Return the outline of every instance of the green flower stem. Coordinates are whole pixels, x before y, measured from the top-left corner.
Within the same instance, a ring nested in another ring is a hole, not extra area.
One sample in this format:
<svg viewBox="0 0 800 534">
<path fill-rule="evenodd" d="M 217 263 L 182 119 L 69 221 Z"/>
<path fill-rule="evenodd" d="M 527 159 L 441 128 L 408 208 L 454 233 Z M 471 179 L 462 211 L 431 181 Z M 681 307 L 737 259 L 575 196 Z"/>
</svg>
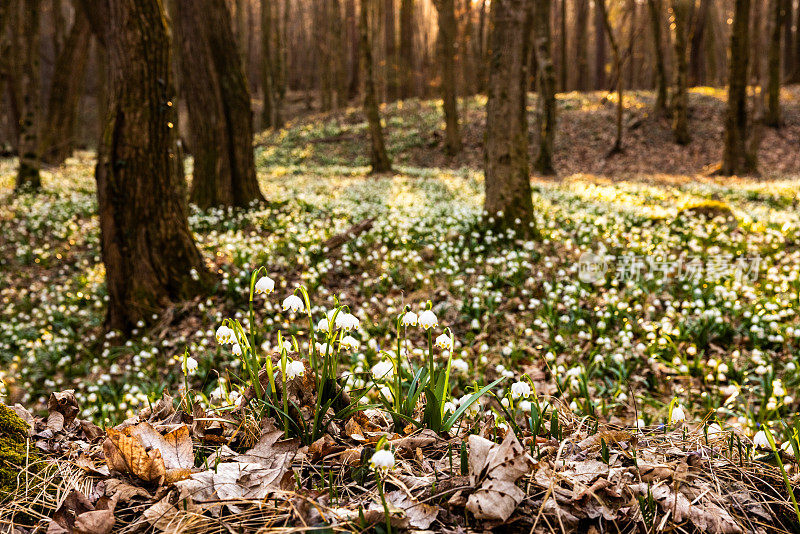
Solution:
<svg viewBox="0 0 800 534">
<path fill-rule="evenodd" d="M 384 510 L 385 517 L 386 523 L 387 534 L 392 534 L 391 523 L 391 519 L 389 510 L 387 502 L 385 497 L 383 485 L 383 480 L 378 469 L 376 467 L 375 472 L 376 480 L 380 497 Z"/>
</svg>

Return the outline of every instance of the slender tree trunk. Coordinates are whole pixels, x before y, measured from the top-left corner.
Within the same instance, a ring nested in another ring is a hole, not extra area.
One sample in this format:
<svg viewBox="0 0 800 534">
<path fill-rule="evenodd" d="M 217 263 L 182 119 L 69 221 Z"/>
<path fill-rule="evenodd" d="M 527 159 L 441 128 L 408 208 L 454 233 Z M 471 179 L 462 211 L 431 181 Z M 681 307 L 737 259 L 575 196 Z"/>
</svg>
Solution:
<svg viewBox="0 0 800 534">
<path fill-rule="evenodd" d="M 438 39 L 437 46 L 442 79 L 441 86 L 441 91 L 446 128 L 445 138 L 445 149 L 447 154 L 454 155 L 460 152 L 462 148 L 462 143 L 459 128 L 457 105 L 455 52 L 455 44 L 457 29 L 455 14 L 454 0 L 435 0 L 435 4 L 438 14 Z"/>
<path fill-rule="evenodd" d="M 612 51 L 612 55 L 615 67 L 615 83 L 617 95 L 616 130 L 616 135 L 615 142 L 612 148 L 609 152 L 609 155 L 620 153 L 623 149 L 622 143 L 623 129 L 623 116 L 624 98 L 622 84 L 622 66 L 620 50 L 611 25 L 607 9 L 605 5 L 605 0 L 595 0 L 597 5 L 601 10 L 606 31 Z"/>
<path fill-rule="evenodd" d="M 600 11 L 595 4 L 593 15 L 594 19 L 595 57 L 594 67 L 594 73 L 595 89 L 600 90 L 604 88 L 606 84 L 605 70 L 606 66 L 606 38 L 601 9 Z M 540 5 L 537 3 L 537 7 Z"/>
<path fill-rule="evenodd" d="M 628 80 L 627 87 L 631 89 L 635 89 L 636 60 L 635 49 L 637 29 L 638 17 L 637 0 L 627 0 L 626 18 L 628 19 L 628 44 L 626 53 L 628 70 Z"/>
<path fill-rule="evenodd" d="M 161 2 L 157 0 L 80 0 L 94 32 L 106 47 L 108 66 L 108 110 L 96 171 L 102 254 L 109 297 L 107 319 L 107 328 L 129 332 L 140 321 L 149 322 L 152 315 L 172 303 L 198 294 L 210 277 L 189 230 L 180 162 L 176 156 L 176 108 L 171 83 L 169 34 Z"/>
<path fill-rule="evenodd" d="M 415 78 L 415 37 L 416 33 L 415 24 L 415 0 L 400 0 L 400 10 L 399 14 L 400 22 L 400 45 L 399 49 L 400 89 L 400 99 L 408 99 L 414 94 Z"/>
<path fill-rule="evenodd" d="M 395 0 L 384 0 L 384 49 L 386 57 L 386 91 L 387 101 L 395 101 L 398 97 L 398 77 L 397 36 L 395 24 Z"/>
<path fill-rule="evenodd" d="M 648 9 L 654 48 L 655 64 L 656 95 L 655 108 L 655 113 L 664 113 L 666 109 L 667 97 L 667 80 L 662 41 L 662 22 L 661 15 L 663 7 L 662 0 L 647 0 Z"/>
<path fill-rule="evenodd" d="M 374 0 L 360 0 L 359 37 L 364 85 L 364 92 L 363 109 L 368 121 L 371 143 L 370 159 L 372 173 L 390 172 L 392 169 L 390 160 L 386 152 L 374 81 L 372 51 L 368 20 L 368 9 Z"/>
<path fill-rule="evenodd" d="M 533 8 L 533 29 L 538 71 L 536 78 L 538 87 L 540 107 L 538 120 L 539 140 L 538 154 L 534 166 L 537 172 L 544 175 L 556 175 L 553 159 L 556 128 L 557 105 L 555 88 L 556 82 L 552 54 L 553 50 L 551 24 L 551 12 L 552 0 L 535 0 Z M 601 35 L 604 30 L 601 26 Z"/>
<path fill-rule="evenodd" d="M 781 80 L 781 35 L 785 13 L 784 10 L 784 0 L 771 0 L 771 21 L 768 72 L 769 72 L 768 85 L 768 103 L 765 123 L 769 126 L 778 128 L 781 124 L 780 92 Z"/>
<path fill-rule="evenodd" d="M 567 19 L 567 4 L 566 0 L 561 0 L 560 7 L 560 19 L 559 17 L 560 28 L 559 59 L 560 57 L 559 82 L 560 91 L 565 92 L 568 90 L 568 63 L 567 34 L 568 30 Z"/>
<path fill-rule="evenodd" d="M 347 77 L 345 67 L 345 30 L 342 15 L 340 0 L 328 0 L 330 4 L 329 9 L 329 17 L 331 42 L 327 44 L 331 49 L 329 55 L 331 75 L 333 88 L 335 95 L 335 109 L 340 109 L 347 106 L 348 94 Z"/>
<path fill-rule="evenodd" d="M 477 47 L 477 52 L 476 57 L 478 66 L 477 70 L 476 91 L 479 93 L 485 92 L 487 83 L 487 63 L 485 37 L 486 33 L 487 5 L 487 0 L 481 0 L 478 22 L 478 32 L 476 41 Z"/>
<path fill-rule="evenodd" d="M 793 65 L 792 82 L 797 83 L 800 79 L 800 4 L 795 12 L 795 36 L 793 42 L 793 53 L 794 61 Z"/>
<path fill-rule="evenodd" d="M 37 190 L 41 188 L 40 167 L 40 118 L 41 114 L 40 103 L 40 64 L 39 59 L 40 25 L 39 16 L 40 4 L 39 0 L 23 0 L 18 3 L 18 26 L 15 30 L 15 53 L 19 55 L 18 70 L 17 101 L 21 104 L 19 131 L 19 165 L 15 185 L 15 191 Z"/>
<path fill-rule="evenodd" d="M 688 57 L 690 61 L 690 70 L 689 85 L 697 85 L 705 81 L 705 56 L 703 47 L 707 31 L 708 21 L 711 4 L 711 0 L 700 0 L 700 4 L 694 17 L 694 23 L 690 31 L 691 35 L 690 53 Z"/>
<path fill-rule="evenodd" d="M 275 38 L 280 29 L 276 27 L 273 5 L 274 0 L 262 0 L 261 7 L 261 38 L 262 58 L 261 71 L 264 105 L 262 113 L 262 125 L 266 127 L 280 128 L 283 123 L 280 109 L 281 101 L 279 86 L 281 73 L 280 57 L 281 51 L 275 47 L 276 42 Z"/>
<path fill-rule="evenodd" d="M 577 91 L 587 91 L 589 87 L 588 48 L 588 35 L 589 0 L 575 0 L 576 11 L 575 20 L 575 37 L 577 76 Z"/>
<path fill-rule="evenodd" d="M 490 61 L 484 153 L 485 166 L 485 210 L 499 228 L 513 228 L 524 236 L 532 233 L 533 213 L 529 172 L 527 122 L 527 72 L 528 47 L 525 42 L 530 40 L 530 7 L 527 0 L 492 0 L 490 10 Z"/>
<path fill-rule="evenodd" d="M 256 178 L 253 151 L 252 115 L 249 92 L 230 28 L 230 16 L 224 0 L 176 0 L 177 16 L 176 24 L 179 41 L 182 90 L 189 114 L 189 126 L 194 163 L 191 199 L 202 208 L 213 206 L 233 206 L 246 207 L 254 201 L 263 201 Z"/>
<path fill-rule="evenodd" d="M 793 19 L 793 0 L 783 0 L 783 30 L 784 34 L 783 41 L 783 75 L 786 79 L 790 78 L 792 71 L 792 66 L 794 63 L 794 44 L 792 27 Z"/>
<path fill-rule="evenodd" d="M 686 146 L 691 140 L 688 125 L 688 86 L 687 35 L 691 6 L 688 0 L 670 0 L 671 25 L 674 29 L 674 47 L 676 71 L 676 85 L 672 101 L 673 127 L 673 136 L 676 143 Z"/>
<path fill-rule="evenodd" d="M 74 23 L 56 61 L 47 109 L 47 117 L 42 134 L 42 161 L 53 165 L 61 163 L 72 154 L 75 135 L 75 127 L 84 81 L 91 35 L 89 23 L 80 10 L 76 10 Z"/>
<path fill-rule="evenodd" d="M 747 134 L 748 130 L 747 95 L 747 89 L 750 43 L 749 28 L 750 0 L 735 0 L 735 6 L 732 27 L 729 69 L 729 85 L 727 110 L 725 124 L 723 164 L 720 172 L 724 175 L 746 174 L 754 170 L 752 162 L 748 162 Z"/>
<path fill-rule="evenodd" d="M 347 41 L 349 45 L 349 83 L 348 98 L 354 98 L 358 96 L 360 81 L 358 34 L 358 17 L 356 13 L 356 0 L 346 0 L 346 5 Z M 401 99 L 403 94 L 398 86 L 398 92 L 399 90 Z M 397 72 L 400 77 L 402 72 Z"/>
</svg>

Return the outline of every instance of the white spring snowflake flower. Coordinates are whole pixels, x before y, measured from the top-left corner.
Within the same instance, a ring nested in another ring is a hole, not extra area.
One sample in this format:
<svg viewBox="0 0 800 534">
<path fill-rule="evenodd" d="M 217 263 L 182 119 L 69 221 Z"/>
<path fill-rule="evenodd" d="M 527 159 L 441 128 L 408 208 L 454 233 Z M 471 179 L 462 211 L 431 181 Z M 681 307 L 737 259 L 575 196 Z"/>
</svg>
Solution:
<svg viewBox="0 0 800 534">
<path fill-rule="evenodd" d="M 183 362 L 182 366 L 184 374 L 191 375 L 195 373 L 198 367 L 198 362 L 192 357 L 187 357 Z"/>
<path fill-rule="evenodd" d="M 754 448 L 759 449 L 771 449 L 770 443 L 765 431 L 759 430 L 755 435 L 753 439 L 753 444 Z"/>
<path fill-rule="evenodd" d="M 242 354 L 242 349 L 239 343 L 234 343 L 232 347 L 232 354 L 235 356 L 241 356 Z"/>
<path fill-rule="evenodd" d="M 275 284 L 274 280 L 267 276 L 263 276 L 257 280 L 254 288 L 256 294 L 269 294 L 274 291 Z"/>
<path fill-rule="evenodd" d="M 394 365 L 389 361 L 384 360 L 374 365 L 371 370 L 374 380 L 388 380 L 392 378 L 394 374 Z"/>
<path fill-rule="evenodd" d="M 412 326 L 417 326 L 418 322 L 418 315 L 411 311 L 407 311 L 403 316 L 401 320 L 401 325 L 405 327 Z"/>
<path fill-rule="evenodd" d="M 455 412 L 457 408 L 456 404 L 450 401 L 447 401 L 444 405 L 443 409 L 445 413 L 449 413 L 451 414 Z"/>
<path fill-rule="evenodd" d="M 356 350 L 360 345 L 359 341 L 353 337 L 348 335 L 343 338 L 340 342 L 340 348 L 347 350 L 351 349 Z"/>
<path fill-rule="evenodd" d="M 716 423 L 713 423 L 708 426 L 707 431 L 707 435 L 710 437 L 715 437 L 723 433 L 723 430 L 720 425 Z"/>
<path fill-rule="evenodd" d="M 530 386 L 527 382 L 523 381 L 518 381 L 511 385 L 511 390 L 512 396 L 515 400 L 521 397 L 526 397 L 530 396 L 532 392 Z"/>
<path fill-rule="evenodd" d="M 342 329 L 347 332 L 347 331 L 356 330 L 360 327 L 360 322 L 357 317 L 350 313 L 339 313 L 336 318 L 336 327 Z"/>
<path fill-rule="evenodd" d="M 291 380 L 299 376 L 303 376 L 305 371 L 305 367 L 302 361 L 295 360 L 287 363 L 286 368 L 286 379 Z"/>
<path fill-rule="evenodd" d="M 686 415 L 684 410 L 680 404 L 676 404 L 673 409 L 671 413 L 670 421 L 671 423 L 682 422 L 686 420 Z"/>
<path fill-rule="evenodd" d="M 438 320 L 435 314 L 432 310 L 425 310 L 419 315 L 418 319 L 418 323 L 423 329 L 428 330 L 434 327 L 438 326 Z"/>
<path fill-rule="evenodd" d="M 318 331 L 327 332 L 329 329 L 329 321 L 327 317 L 322 317 L 317 324 L 316 329 Z"/>
<path fill-rule="evenodd" d="M 436 347 L 445 350 L 452 350 L 453 346 L 453 341 L 450 337 L 445 334 L 441 334 L 436 338 L 435 343 Z"/>
<path fill-rule="evenodd" d="M 223 325 L 217 329 L 216 334 L 216 339 L 218 343 L 223 344 L 229 344 L 235 342 L 235 334 L 233 330 L 227 326 Z"/>
<path fill-rule="evenodd" d="M 386 470 L 394 468 L 395 463 L 395 458 L 393 453 L 389 450 L 380 450 L 375 452 L 370 460 L 370 463 L 373 468 Z"/>
<path fill-rule="evenodd" d="M 295 312 L 303 311 L 305 307 L 302 299 L 296 295 L 292 294 L 284 299 L 282 305 L 282 309 L 285 311 L 289 310 Z"/>
</svg>

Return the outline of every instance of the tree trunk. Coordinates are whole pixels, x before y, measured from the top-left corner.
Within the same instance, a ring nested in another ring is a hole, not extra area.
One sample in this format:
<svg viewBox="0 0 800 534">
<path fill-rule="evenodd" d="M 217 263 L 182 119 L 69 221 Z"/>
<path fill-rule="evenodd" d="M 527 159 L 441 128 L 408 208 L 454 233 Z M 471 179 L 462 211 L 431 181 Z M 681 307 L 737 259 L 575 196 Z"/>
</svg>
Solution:
<svg viewBox="0 0 800 534">
<path fill-rule="evenodd" d="M 387 101 L 395 101 L 398 97 L 398 84 L 397 41 L 395 11 L 395 0 L 384 0 L 384 49 L 386 57 L 386 91 Z"/>
<path fill-rule="evenodd" d="M 40 118 L 41 114 L 40 103 L 40 67 L 39 56 L 40 34 L 40 0 L 21 0 L 19 4 L 18 20 L 17 28 L 14 28 L 16 53 L 20 55 L 19 61 L 17 101 L 21 104 L 19 134 L 19 166 L 15 184 L 16 191 L 41 189 L 40 166 Z"/>
<path fill-rule="evenodd" d="M 246 7 L 249 0 L 235 0 L 235 22 L 236 26 L 235 39 L 237 44 L 240 57 L 240 62 L 246 72 L 248 61 L 248 43 L 249 41 L 247 29 L 248 29 L 247 11 Z"/>
<path fill-rule="evenodd" d="M 594 12 L 594 27 L 595 49 L 594 75 L 595 89 L 599 90 L 604 88 L 606 83 L 605 75 L 606 61 L 606 39 L 601 10 L 595 5 Z M 537 8 L 540 4 L 536 4 Z"/>
<path fill-rule="evenodd" d="M 700 4 L 694 17 L 694 23 L 691 32 L 691 40 L 689 57 L 690 63 L 690 72 L 689 85 L 697 85 L 705 82 L 705 57 L 703 47 L 707 30 L 708 20 L 711 4 L 711 0 L 700 0 Z"/>
<path fill-rule="evenodd" d="M 263 100 L 264 104 L 262 112 L 262 126 L 266 128 L 280 128 L 283 123 L 280 111 L 280 93 L 278 88 L 280 72 L 279 56 L 281 52 L 275 48 L 275 35 L 279 32 L 276 27 L 273 6 L 273 0 L 261 0 L 261 37 L 262 59 L 261 69 Z"/>
<path fill-rule="evenodd" d="M 560 26 L 559 60 L 560 65 L 559 74 L 559 83 L 560 91 L 565 92 L 568 90 L 568 68 L 567 29 L 567 5 L 566 0 L 561 0 L 560 7 L 560 16 L 559 20 Z"/>
<path fill-rule="evenodd" d="M 784 33 L 782 58 L 783 56 L 783 74 L 786 79 L 790 78 L 792 71 L 792 66 L 794 63 L 794 44 L 792 27 L 793 19 L 793 0 L 783 0 L 783 29 Z"/>
<path fill-rule="evenodd" d="M 489 45 L 490 61 L 484 149 L 485 187 L 485 210 L 499 228 L 512 228 L 524 236 L 532 234 L 533 212 L 529 171 L 527 121 L 527 74 L 526 70 L 528 54 L 530 12 L 528 0 L 492 0 L 490 10 L 490 41 Z"/>
<path fill-rule="evenodd" d="M 666 109 L 667 97 L 667 83 L 666 71 L 662 41 L 662 21 L 661 17 L 662 9 L 662 0 L 647 0 L 647 3 L 653 41 L 655 61 L 656 99 L 654 107 L 656 113 L 664 113 Z"/>
<path fill-rule="evenodd" d="M 364 82 L 364 92 L 363 109 L 368 121 L 371 144 L 370 160 L 372 173 L 390 172 L 392 170 L 390 161 L 386 152 L 374 81 L 372 52 L 368 21 L 368 12 L 369 4 L 376 0 L 360 0 L 360 6 L 359 27 L 361 60 Z"/>
<path fill-rule="evenodd" d="M 605 28 L 610 44 L 612 51 L 612 55 L 615 67 L 615 81 L 617 96 L 616 129 L 616 135 L 615 142 L 608 156 L 622 152 L 622 146 L 623 124 L 622 125 L 624 100 L 622 85 L 622 64 L 619 46 L 615 37 L 613 31 L 605 4 L 605 0 L 596 0 L 596 6 L 601 9 Z"/>
<path fill-rule="evenodd" d="M 538 71 L 536 78 L 538 87 L 540 109 L 538 119 L 539 141 L 539 150 L 534 166 L 537 172 L 544 175 L 552 175 L 556 174 L 553 161 L 556 126 L 557 107 L 555 85 L 556 81 L 552 55 L 553 48 L 552 44 L 551 13 L 552 0 L 536 0 L 533 7 L 533 29 Z M 601 34 L 605 31 L 601 28 Z"/>
<path fill-rule="evenodd" d="M 575 30 L 575 37 L 577 76 L 577 91 L 587 91 L 589 88 L 589 81 L 588 54 L 587 46 L 588 42 L 588 34 L 589 0 L 576 0 Z"/>
<path fill-rule="evenodd" d="M 735 6 L 732 27 L 729 68 L 729 82 L 728 99 L 725 126 L 723 160 L 721 174 L 728 175 L 746 174 L 754 170 L 753 163 L 747 159 L 748 150 L 747 143 L 748 121 L 747 105 L 746 101 L 750 45 L 749 26 L 750 0 L 735 0 Z"/>
<path fill-rule="evenodd" d="M 438 14 L 438 38 L 437 45 L 441 75 L 441 91 L 446 128 L 445 137 L 445 150 L 448 155 L 454 155 L 460 152 L 462 148 L 462 143 L 459 128 L 457 105 L 455 52 L 455 44 L 457 29 L 455 14 L 454 0 L 435 0 L 435 4 Z"/>
<path fill-rule="evenodd" d="M 202 208 L 214 206 L 248 206 L 254 201 L 263 201 L 256 178 L 253 151 L 252 114 L 249 93 L 230 28 L 230 16 L 224 0 L 176 0 L 177 19 L 175 24 L 179 41 L 182 93 L 188 109 L 194 167 L 191 194 L 192 201 Z"/>
<path fill-rule="evenodd" d="M 347 40 L 349 47 L 349 79 L 348 98 L 354 98 L 358 96 L 360 83 L 359 72 L 360 74 L 359 62 L 358 29 L 358 17 L 356 13 L 356 0 L 346 0 L 345 8 L 346 16 L 345 16 L 347 27 Z"/>
<path fill-rule="evenodd" d="M 400 99 L 408 99 L 414 94 L 415 76 L 415 63 L 414 59 L 415 45 L 415 0 L 401 0 L 399 16 L 400 20 L 400 45 L 399 49 L 400 87 Z"/>
<path fill-rule="evenodd" d="M 780 91 L 781 81 L 781 35 L 785 13 L 784 12 L 784 0 L 771 0 L 771 21 L 768 72 L 769 72 L 768 85 L 768 103 L 765 121 L 768 126 L 777 127 L 781 125 Z"/>
<path fill-rule="evenodd" d="M 342 15 L 340 0 L 329 0 L 329 6 L 330 42 L 326 44 L 330 49 L 329 53 L 331 80 L 335 96 L 334 109 L 340 109 L 347 106 L 348 96 L 347 76 L 345 70 L 345 30 Z"/>
<path fill-rule="evenodd" d="M 175 130 L 176 112 L 171 83 L 169 34 L 161 2 L 157 0 L 80 0 L 94 32 L 106 47 L 108 67 L 108 110 L 102 143 L 99 149 L 96 173 L 102 252 L 109 298 L 106 324 L 108 328 L 129 332 L 140 321 L 149 322 L 154 314 L 169 304 L 198 294 L 210 277 L 189 230 L 180 162 L 176 156 Z"/>
<path fill-rule="evenodd" d="M 80 10 L 76 10 L 74 23 L 56 61 L 47 110 L 47 118 L 42 135 L 42 161 L 52 165 L 60 164 L 72 154 L 75 134 L 74 130 L 84 83 L 91 33 L 88 21 Z"/>
<path fill-rule="evenodd" d="M 687 35 L 691 6 L 687 0 L 671 0 L 670 10 L 671 18 L 671 24 L 674 29 L 674 37 L 673 41 L 675 57 L 676 85 L 672 100 L 673 128 L 673 136 L 676 143 L 686 146 L 691 140 L 688 125 L 688 88 Z"/>
</svg>

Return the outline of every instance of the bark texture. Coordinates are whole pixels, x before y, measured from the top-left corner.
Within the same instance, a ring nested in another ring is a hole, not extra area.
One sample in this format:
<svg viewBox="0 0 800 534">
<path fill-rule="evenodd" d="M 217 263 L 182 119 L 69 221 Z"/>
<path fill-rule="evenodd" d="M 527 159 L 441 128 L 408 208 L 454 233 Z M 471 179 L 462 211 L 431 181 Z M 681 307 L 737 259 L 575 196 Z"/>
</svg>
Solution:
<svg viewBox="0 0 800 534">
<path fill-rule="evenodd" d="M 400 73 L 400 98 L 405 99 L 409 98 L 415 93 L 415 76 L 414 72 L 415 66 L 414 58 L 415 42 L 415 24 L 414 20 L 415 4 L 415 0 L 400 0 L 400 9 L 399 13 L 400 25 L 399 65 Z"/>
<path fill-rule="evenodd" d="M 191 194 L 192 201 L 202 208 L 214 206 L 234 206 L 245 207 L 256 201 L 263 201 L 256 178 L 253 149 L 252 115 L 249 92 L 232 34 L 230 14 L 224 0 L 176 0 L 176 25 L 180 54 L 181 90 L 189 113 L 190 149 L 195 158 Z"/>
<path fill-rule="evenodd" d="M 364 81 L 364 90 L 363 109 L 368 121 L 371 148 L 370 153 L 371 168 L 373 173 L 388 172 L 392 170 L 390 161 L 386 152 L 381 122 L 379 113 L 374 80 L 372 51 L 368 20 L 368 12 L 370 5 L 374 0 L 361 0 L 359 16 L 359 33 L 360 55 Z"/>
<path fill-rule="evenodd" d="M 525 43 L 530 39 L 529 23 L 530 13 L 528 0 L 492 0 L 490 10 L 489 71 L 484 163 L 485 175 L 485 210 L 500 228 L 513 228 L 523 235 L 530 233 L 533 219 L 533 210 L 529 172 L 526 97 L 528 48 Z"/>
<path fill-rule="evenodd" d="M 84 81 L 91 36 L 89 22 L 80 10 L 76 10 L 74 23 L 57 58 L 47 108 L 47 117 L 42 134 L 42 160 L 46 163 L 53 165 L 62 163 L 67 157 L 71 156 L 74 146 L 74 133 Z"/>
<path fill-rule="evenodd" d="M 673 120 L 672 129 L 675 142 L 682 145 L 688 144 L 691 140 L 688 125 L 688 62 L 687 55 L 688 51 L 687 44 L 689 40 L 687 34 L 689 30 L 689 20 L 691 5 L 687 0 L 671 0 L 670 9 L 672 26 L 674 30 L 674 52 L 675 56 L 676 84 L 672 100 L 672 110 Z"/>
<path fill-rule="evenodd" d="M 732 27 L 729 69 L 729 84 L 728 99 L 725 124 L 723 162 L 720 172 L 724 175 L 746 174 L 756 170 L 757 163 L 749 154 L 747 140 L 748 127 L 747 96 L 747 88 L 750 42 L 749 30 L 750 0 L 735 0 L 735 4 Z"/>
<path fill-rule="evenodd" d="M 656 96 L 655 104 L 654 108 L 657 113 L 661 113 L 665 112 L 667 103 L 667 79 L 662 40 L 662 21 L 661 16 L 663 5 L 661 0 L 647 0 L 647 4 L 649 17 L 654 49 L 655 74 Z"/>
<path fill-rule="evenodd" d="M 460 152 L 462 148 L 462 143 L 459 125 L 457 106 L 455 50 L 457 29 L 454 0 L 435 0 L 435 4 L 438 14 L 438 41 L 437 45 L 441 72 L 441 91 L 446 128 L 445 135 L 445 150 L 450 155 L 454 155 Z"/>
<path fill-rule="evenodd" d="M 576 13 L 575 14 L 575 56 L 577 71 L 576 88 L 580 91 L 585 91 L 589 90 L 589 81 L 588 48 L 587 49 L 588 40 L 589 0 L 575 0 Z"/>
<path fill-rule="evenodd" d="M 209 276 L 188 226 L 183 182 L 176 150 L 175 123 L 177 119 L 171 85 L 170 44 L 165 15 L 160 0 L 81 0 L 81 4 L 106 52 L 108 77 L 106 122 L 98 157 L 96 172 L 102 251 L 109 297 L 107 327 L 127 332 L 134 328 L 138 321 L 148 322 L 152 315 L 175 301 L 188 298 L 198 293 Z"/>
<path fill-rule="evenodd" d="M 41 114 L 40 97 L 40 68 L 39 53 L 40 39 L 39 0 L 22 0 L 16 4 L 19 9 L 17 21 L 22 22 L 15 27 L 14 47 L 19 55 L 18 66 L 19 79 L 17 83 L 16 99 L 20 106 L 19 137 L 19 165 L 15 185 L 16 191 L 41 189 L 40 166 L 40 118 Z"/>
<path fill-rule="evenodd" d="M 535 50 L 538 71 L 536 76 L 539 99 L 539 108 L 538 124 L 539 142 L 538 153 L 534 166 L 537 172 L 546 175 L 555 175 L 555 169 L 553 159 L 556 128 L 557 106 L 555 85 L 556 81 L 552 53 L 552 33 L 550 24 L 552 0 L 535 0 L 534 4 L 533 23 Z"/>
</svg>

